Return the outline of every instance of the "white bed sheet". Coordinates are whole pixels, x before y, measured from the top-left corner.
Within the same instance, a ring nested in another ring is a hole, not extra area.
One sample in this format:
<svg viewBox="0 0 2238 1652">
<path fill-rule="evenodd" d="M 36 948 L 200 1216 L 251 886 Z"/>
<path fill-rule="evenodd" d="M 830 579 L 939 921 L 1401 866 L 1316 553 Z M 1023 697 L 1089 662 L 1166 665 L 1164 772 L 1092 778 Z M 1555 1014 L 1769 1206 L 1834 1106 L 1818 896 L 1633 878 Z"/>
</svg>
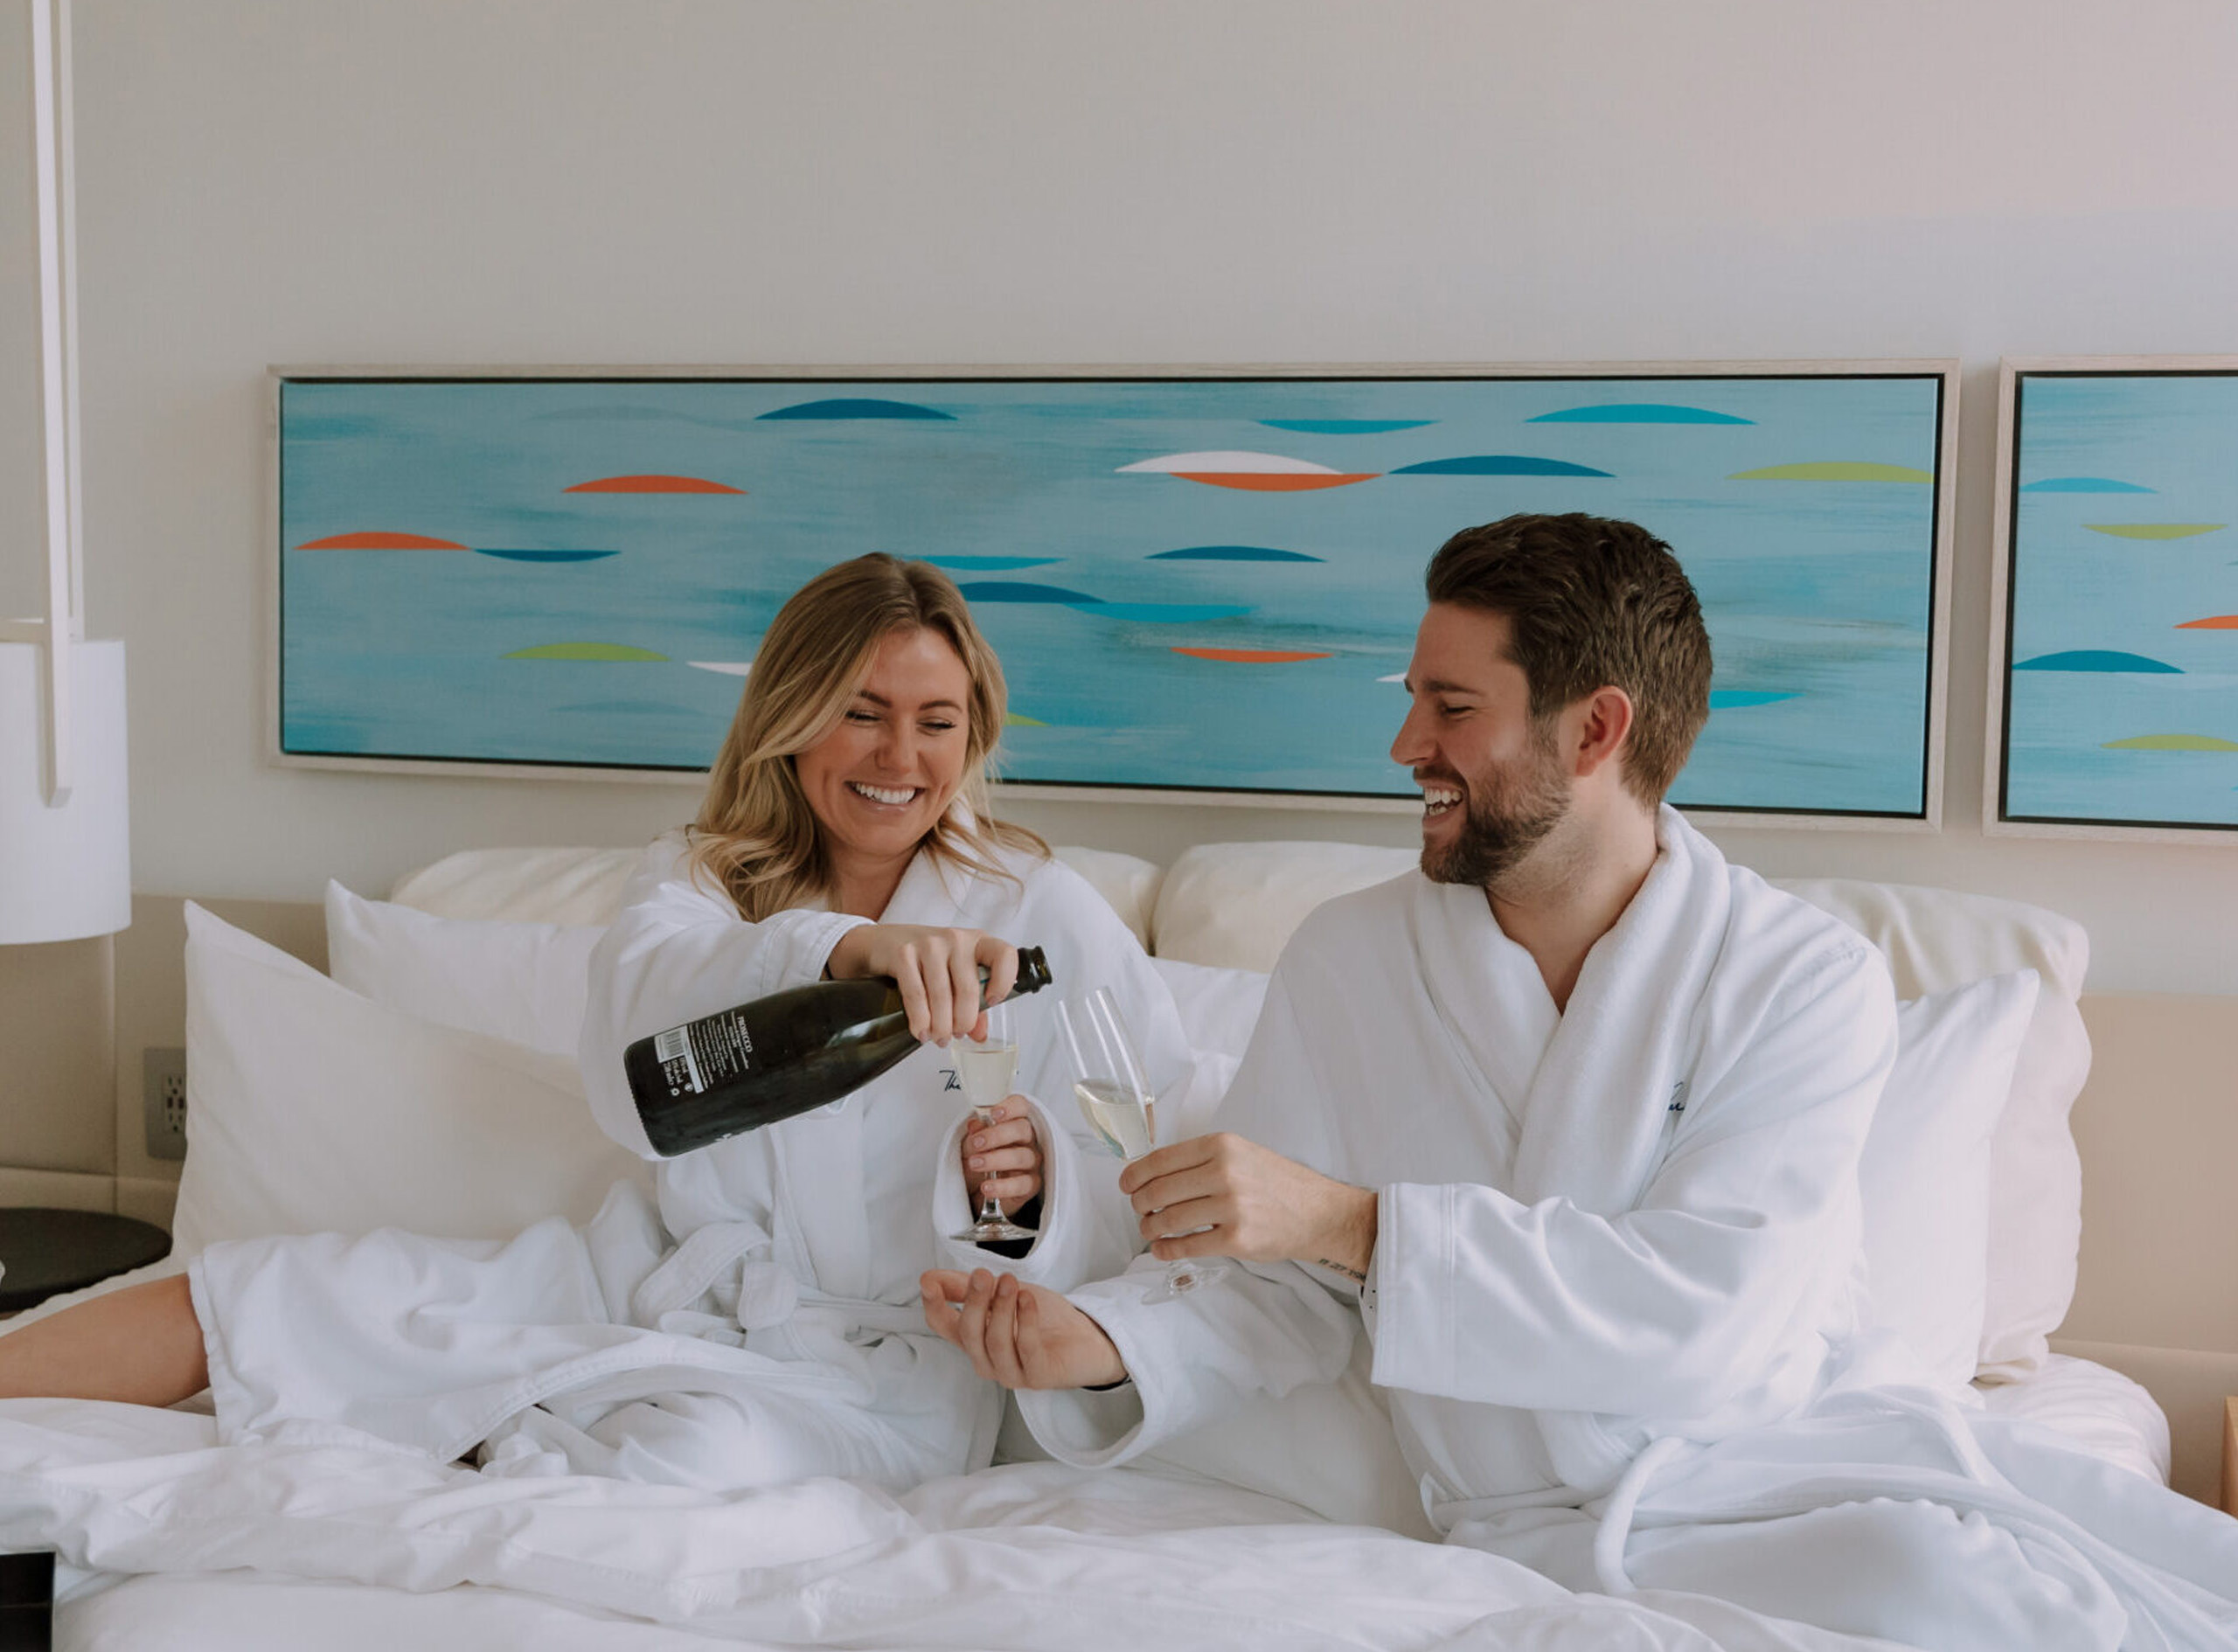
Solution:
<svg viewBox="0 0 2238 1652">
<path fill-rule="evenodd" d="M 56 1647 L 66 1652 L 159 1646 L 181 1651 L 479 1652 L 483 1649 L 670 1652 L 717 1644 L 788 1649 L 811 1645 L 952 1649 L 1023 1647 L 1372 1648 L 1380 1652 L 1484 1646 L 1685 1648 L 1769 1647 L 1852 1645 L 1762 1621 L 1682 1598 L 1638 1596 L 1625 1603 L 1570 1596 L 1491 1557 L 1412 1542 L 1365 1528 L 1329 1526 L 1276 1498 L 1133 1471 L 1090 1473 L 1037 1462 L 931 1485 L 895 1505 L 916 1535 L 865 1545 L 859 1566 L 796 1565 L 803 1605 L 780 1605 L 789 1581 L 770 1572 L 722 1606 L 677 1622 L 651 1621 L 588 1600 L 471 1581 L 444 1586 L 441 1568 L 420 1570 L 415 1589 L 328 1579 L 259 1565 L 254 1517 L 226 1536 L 242 1510 L 289 1504 L 330 1523 L 340 1505 L 311 1490 L 295 1468 L 247 1458 L 218 1473 L 198 1468 L 228 1454 L 201 1451 L 208 1422 L 113 1406 L 46 1412 L 46 1419 L 108 1443 L 70 1456 L 131 1479 L 136 1445 L 174 1460 L 178 1481 L 207 1476 L 191 1496 L 152 1475 L 134 1504 L 159 1522 L 199 1498 L 216 1518 L 203 1564 L 232 1570 L 80 1577 L 58 1607 Z M 2038 1378 L 1983 1392 L 1989 1410 L 2057 1427 L 2109 1460 L 2165 1482 L 2167 1426 L 2148 1394 L 2120 1374 L 2081 1359 L 2057 1357 Z M 499 1546 L 478 1563 L 483 1576 L 533 1578 L 516 1559 L 553 1541 L 543 1511 L 514 1502 L 534 1485 L 494 1483 L 488 1494 L 415 1485 L 428 1471 L 398 1464 L 410 1495 L 367 1499 L 369 1549 L 391 1539 L 400 1507 L 427 1531 L 477 1521 Z M 656 1491 L 644 1517 L 673 1517 Z M 621 1489 L 619 1517 L 638 1492 Z"/>
<path fill-rule="evenodd" d="M 1035 1463 L 934 1482 L 900 1500 L 831 1481 L 738 1500 L 581 1479 L 494 1482 L 407 1456 L 309 1440 L 266 1447 L 212 1447 L 208 1419 L 71 1402 L 0 1402 L 0 1544 L 37 1530 L 58 1532 L 66 1557 L 149 1574 L 122 1581 L 68 1572 L 55 1644 L 71 1649 L 160 1646 L 171 1652 L 492 1649 L 876 1648 L 933 1652 L 1130 1652 L 1152 1645 L 1211 1652 L 1864 1652 L 1876 1644 L 1772 1620 L 1697 1596 L 1643 1592 L 1623 1600 L 1574 1594 L 1491 1554 L 1310 1520 L 1272 1499 L 1126 1470 L 1096 1473 Z"/>
<path fill-rule="evenodd" d="M 2047 1356 L 2044 1368 L 2023 1382 L 1981 1386 L 1978 1391 L 1991 1414 L 2044 1424 L 2071 1438 L 2097 1457 L 2130 1469 L 2163 1485 L 2168 1484 L 2172 1460 L 2168 1419 L 2146 1389 L 2123 1373 L 2086 1359 L 2054 1353 Z"/>
<path fill-rule="evenodd" d="M 962 1590 L 939 1611 L 924 1612 L 897 1600 L 884 1609 L 856 1602 L 857 1619 L 834 1642 L 741 1637 L 737 1623 L 662 1623 L 525 1592 L 468 1583 L 429 1593 L 239 1570 L 223 1574 L 94 1576 L 71 1592 L 57 1613 L 57 1652 L 160 1646 L 174 1652 L 474 1652 L 518 1648 L 524 1652 L 703 1652 L 712 1642 L 773 1651 L 808 1644 L 962 1648 L 980 1643 L 971 1595 Z M 1102 1476 L 1040 1463 L 942 1485 L 920 1502 L 940 1505 L 946 1518 L 1126 1539 L 1168 1539 L 1174 1528 L 1292 1526 L 1310 1538 L 1310 1517 L 1275 1500 L 1128 1473 Z M 1230 1624 L 1197 1645 L 1258 1645 L 1259 1627 Z M 1092 1645 L 1089 1638 L 1067 1639 L 1054 1612 L 1048 1619 L 1049 1646 Z M 992 1623 L 1007 1614 L 987 1602 L 988 1646 L 1013 1644 Z M 1206 1537 L 1247 1551 L 1254 1538 L 1212 1530 Z M 1333 1626 L 1329 1645 L 1367 1645 Z M 1357 1533 L 1339 1544 L 1380 1546 L 1380 1541 Z M 1461 1617 L 1468 1608 L 1450 1601 L 1442 1615 Z M 838 1632 L 844 1614 L 834 1612 L 829 1627 Z M 1293 1644 L 1323 1645 L 1310 1635 Z"/>
</svg>

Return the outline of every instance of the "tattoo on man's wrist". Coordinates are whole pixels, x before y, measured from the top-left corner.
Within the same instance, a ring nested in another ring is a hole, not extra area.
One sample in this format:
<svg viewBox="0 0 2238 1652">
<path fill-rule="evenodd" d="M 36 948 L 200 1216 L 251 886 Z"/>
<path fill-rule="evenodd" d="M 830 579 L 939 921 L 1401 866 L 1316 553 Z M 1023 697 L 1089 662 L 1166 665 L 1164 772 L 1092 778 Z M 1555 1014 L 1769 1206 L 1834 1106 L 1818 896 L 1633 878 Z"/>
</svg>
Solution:
<svg viewBox="0 0 2238 1652">
<path fill-rule="evenodd" d="M 1329 1258 L 1323 1258 L 1316 1260 L 1316 1265 L 1332 1270 L 1357 1282 L 1366 1284 L 1367 1276 L 1365 1272 Z"/>
</svg>

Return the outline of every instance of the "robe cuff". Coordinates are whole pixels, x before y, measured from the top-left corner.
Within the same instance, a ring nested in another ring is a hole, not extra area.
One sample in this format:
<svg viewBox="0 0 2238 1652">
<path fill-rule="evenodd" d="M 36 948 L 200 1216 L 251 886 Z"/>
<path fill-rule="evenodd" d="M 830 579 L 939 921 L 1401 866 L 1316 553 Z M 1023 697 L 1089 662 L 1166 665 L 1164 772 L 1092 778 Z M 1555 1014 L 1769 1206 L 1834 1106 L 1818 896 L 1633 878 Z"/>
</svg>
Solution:
<svg viewBox="0 0 2238 1652">
<path fill-rule="evenodd" d="M 1055 1459 L 1078 1468 L 1102 1467 L 1130 1459 L 1147 1447 L 1139 1441 L 1145 1412 L 1137 1386 L 1124 1380 L 1109 1390 L 1018 1391 L 1018 1411 L 1040 1445 Z"/>
<path fill-rule="evenodd" d="M 1086 1277 L 1094 1255 L 1092 1219 L 1069 1143 L 1046 1108 L 1031 1096 L 1025 1097 L 1041 1156 L 1042 1187 L 1035 1238 L 1000 1250 L 955 1237 L 974 1220 L 978 1206 L 976 1182 L 967 1180 L 961 1165 L 961 1141 L 974 1122 L 968 1111 L 961 1114 L 942 1141 L 932 1169 L 934 1242 L 945 1267 L 968 1272 L 981 1267 L 1015 1274 L 1022 1281 L 1061 1290 Z"/>
<path fill-rule="evenodd" d="M 1449 1243 L 1454 1226 L 1449 1186 L 1396 1183 L 1379 1190 L 1377 1241 L 1361 1299 L 1362 1319 L 1373 1347 L 1371 1381 L 1380 1386 L 1443 1392 L 1435 1378 L 1454 1363 L 1455 1295 Z"/>
<path fill-rule="evenodd" d="M 1101 1390 L 1016 1391 L 1014 1397 L 1020 1414 L 1040 1445 L 1056 1460 L 1082 1468 L 1112 1467 L 1131 1461 L 1178 1432 L 1171 1403 L 1159 1405 L 1159 1392 L 1169 1385 L 1154 1352 L 1157 1339 L 1136 1337 L 1131 1322 L 1146 1283 L 1142 1273 L 1131 1272 L 1073 1295 L 1070 1300 L 1092 1317 L 1118 1349 L 1126 1375 L 1117 1386 Z"/>
<path fill-rule="evenodd" d="M 777 941 L 765 953 L 763 996 L 822 980 L 831 954 L 840 940 L 851 929 L 871 923 L 872 920 L 851 914 L 811 910 L 792 910 L 774 914 L 761 921 L 766 929 L 776 932 Z"/>
</svg>

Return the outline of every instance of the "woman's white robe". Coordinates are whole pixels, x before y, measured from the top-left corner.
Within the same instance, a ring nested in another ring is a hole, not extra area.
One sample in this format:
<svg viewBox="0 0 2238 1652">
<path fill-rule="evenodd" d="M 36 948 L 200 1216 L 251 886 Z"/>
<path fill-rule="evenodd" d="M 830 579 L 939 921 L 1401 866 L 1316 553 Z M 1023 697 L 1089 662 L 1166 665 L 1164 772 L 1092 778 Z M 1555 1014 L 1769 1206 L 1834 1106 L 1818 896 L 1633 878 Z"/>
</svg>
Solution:
<svg viewBox="0 0 2238 1652">
<path fill-rule="evenodd" d="M 1935 1499 L 2042 1539 L 2027 1555 L 1943 1545 L 1993 1596 L 1986 1620 L 1929 1606 L 1953 1631 L 1921 1645 L 2053 1644 L 1977 1638 L 2057 1625 L 2080 1646 L 2106 1645 L 2108 1561 L 2055 1517 L 2009 1489 L 1950 1401 L 1916 1388 L 1910 1357 L 1887 1336 L 1866 1332 L 1856 1163 L 1895 1047 L 1894 993 L 1884 965 L 1853 931 L 1736 867 L 1666 809 L 1656 867 L 1557 1010 L 1529 954 L 1501 933 L 1481 889 L 1433 885 L 1417 873 L 1325 905 L 1303 924 L 1278 964 L 1251 1047 L 1215 1122 L 1342 1180 L 1378 1189 L 1378 1243 L 1364 1290 L 1319 1267 L 1251 1266 L 1178 1302 L 1145 1302 L 1141 1272 L 1073 1293 L 1118 1344 L 1134 1384 L 1113 1393 L 1021 1393 L 1020 1411 L 1053 1454 L 1080 1465 L 1124 1462 L 1260 1396 L 1337 1378 L 1360 1334 L 1431 1521 L 1451 1537 L 1514 1555 L 1577 1588 L 1629 1589 L 1628 1564 L 1665 1587 L 1732 1588 L 1728 1553 L 1688 1570 L 1673 1541 L 1727 1522 L 1872 1499 Z M 2203 1584 L 2221 1564 L 2238 1579 L 2238 1532 L 2179 1535 L 2183 1500 L 2148 1485 L 2167 1565 Z M 1808 1551 L 1853 1558 L 1871 1546 L 1825 1521 L 1804 1534 Z M 2005 1620 L 1998 1579 L 2040 1566 L 2052 1579 Z M 2208 1609 L 2165 1577 L 2151 1585 L 2172 1621 Z M 1906 1524 L 1884 1545 L 1902 1576 L 1923 1544 Z M 1791 1546 L 1769 1565 L 1789 1581 L 1808 1574 Z M 2068 1463 L 2053 1479 L 2096 1481 Z"/>
<path fill-rule="evenodd" d="M 1112 1160 L 1083 1149 L 1087 1130 L 1034 1108 L 1045 1161 L 1040 1238 L 1021 1260 L 949 1239 L 973 1209 L 957 1158 L 968 1108 L 947 1052 L 928 1045 L 840 1103 L 657 1164 L 657 1210 L 626 1182 L 585 1230 L 554 1218 L 504 1243 L 446 1240 L 397 1232 L 281 1238 L 214 1246 L 190 1269 L 223 1440 L 258 1439 L 281 1424 L 372 1436 L 451 1459 L 480 1445 L 488 1468 L 511 1475 L 582 1472 L 733 1489 L 839 1474 L 897 1488 L 984 1464 L 991 1451 L 1001 1394 L 923 1326 L 917 1280 L 926 1267 L 992 1265 L 1060 1288 L 1120 1267 L 1136 1244 Z M 622 1050 L 636 1038 L 820 977 L 833 943 L 861 919 L 800 909 L 752 924 L 685 871 L 673 836 L 650 849 L 593 961 L 582 1071 L 600 1124 L 626 1148 L 652 1156 L 622 1075 Z M 975 928 L 1046 950 L 1053 986 L 1018 1001 L 1022 1093 L 1068 1096 L 1048 1002 L 1096 984 L 1112 988 L 1136 1031 L 1155 1078 L 1182 1086 L 1199 1081 L 1170 995 L 1109 904 L 1065 866 L 1021 854 L 1004 857 L 1018 882 L 966 878 L 920 854 L 881 917 L 886 922 Z"/>
</svg>

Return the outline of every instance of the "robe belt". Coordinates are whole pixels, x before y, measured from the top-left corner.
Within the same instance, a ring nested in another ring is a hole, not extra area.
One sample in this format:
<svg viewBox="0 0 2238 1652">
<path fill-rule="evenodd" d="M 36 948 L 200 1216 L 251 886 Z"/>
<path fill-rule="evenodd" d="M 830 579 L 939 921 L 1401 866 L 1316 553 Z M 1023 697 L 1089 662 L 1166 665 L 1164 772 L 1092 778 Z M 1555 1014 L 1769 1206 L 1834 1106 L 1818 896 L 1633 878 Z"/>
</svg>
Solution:
<svg viewBox="0 0 2238 1652">
<path fill-rule="evenodd" d="M 630 1302 L 633 1323 L 655 1327 L 666 1313 L 690 1308 L 734 1267 L 739 1288 L 735 1317 L 741 1329 L 753 1332 L 785 1323 L 802 1308 L 825 1312 L 848 1325 L 879 1335 L 928 1334 L 920 1306 L 844 1297 L 803 1288 L 788 1270 L 773 1260 L 740 1260 L 749 1252 L 770 1246 L 770 1236 L 760 1224 L 749 1220 L 708 1224 L 696 1230 L 633 1289 Z"/>
<path fill-rule="evenodd" d="M 740 1288 L 735 1315 L 741 1329 L 752 1332 L 789 1321 L 799 1304 L 799 1288 L 790 1274 L 773 1260 L 740 1261 L 748 1252 L 770 1246 L 770 1234 L 758 1223 L 744 1220 L 708 1224 L 693 1232 L 632 1291 L 630 1301 L 632 1322 L 643 1326 L 657 1325 L 663 1315 L 696 1303 L 726 1272 L 736 1266 Z"/>
<path fill-rule="evenodd" d="M 1594 1539 L 1593 1559 L 1602 1591 L 1612 1595 L 1630 1594 L 1635 1589 L 1624 1561 L 1624 1554 L 1638 1505 L 1652 1478 L 1665 1465 L 1695 1447 L 1681 1435 L 1666 1435 L 1654 1440 L 1635 1457 L 1606 1500 Z"/>
</svg>

